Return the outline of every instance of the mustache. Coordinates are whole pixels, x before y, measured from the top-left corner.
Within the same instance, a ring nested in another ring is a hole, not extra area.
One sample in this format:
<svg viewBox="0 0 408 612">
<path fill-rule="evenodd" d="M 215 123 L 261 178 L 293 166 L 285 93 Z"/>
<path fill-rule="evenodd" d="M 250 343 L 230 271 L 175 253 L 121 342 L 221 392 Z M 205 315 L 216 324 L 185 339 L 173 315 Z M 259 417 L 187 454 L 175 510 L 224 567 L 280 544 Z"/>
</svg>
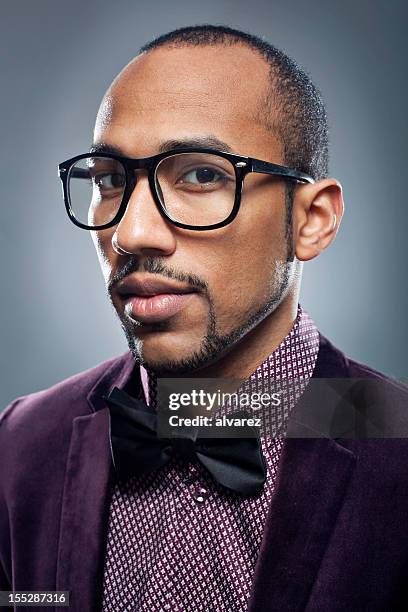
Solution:
<svg viewBox="0 0 408 612">
<path fill-rule="evenodd" d="M 125 262 L 114 274 L 109 281 L 107 285 L 107 291 L 110 294 L 116 285 L 130 274 L 143 271 L 153 274 L 158 274 L 164 277 L 182 282 L 186 284 L 194 291 L 204 293 L 208 295 L 209 291 L 208 285 L 206 281 L 194 274 L 187 273 L 176 270 L 164 264 L 162 258 L 150 257 L 144 258 L 142 262 L 138 257 L 132 257 Z"/>
</svg>

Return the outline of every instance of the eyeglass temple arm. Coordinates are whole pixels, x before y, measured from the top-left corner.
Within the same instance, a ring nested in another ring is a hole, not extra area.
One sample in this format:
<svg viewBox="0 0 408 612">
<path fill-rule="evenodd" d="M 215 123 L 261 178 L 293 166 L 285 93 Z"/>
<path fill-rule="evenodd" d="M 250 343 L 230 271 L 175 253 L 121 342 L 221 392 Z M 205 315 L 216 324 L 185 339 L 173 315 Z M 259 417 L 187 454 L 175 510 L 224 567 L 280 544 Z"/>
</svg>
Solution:
<svg viewBox="0 0 408 612">
<path fill-rule="evenodd" d="M 89 169 L 73 168 L 72 168 L 70 172 L 70 177 L 73 178 L 85 179 L 89 179 L 90 177 Z"/>
<path fill-rule="evenodd" d="M 290 169 L 283 166 L 277 165 L 269 162 L 265 162 L 261 160 L 251 159 L 253 172 L 267 174 L 291 179 L 296 180 L 303 183 L 315 183 L 314 179 L 305 173 Z"/>
</svg>

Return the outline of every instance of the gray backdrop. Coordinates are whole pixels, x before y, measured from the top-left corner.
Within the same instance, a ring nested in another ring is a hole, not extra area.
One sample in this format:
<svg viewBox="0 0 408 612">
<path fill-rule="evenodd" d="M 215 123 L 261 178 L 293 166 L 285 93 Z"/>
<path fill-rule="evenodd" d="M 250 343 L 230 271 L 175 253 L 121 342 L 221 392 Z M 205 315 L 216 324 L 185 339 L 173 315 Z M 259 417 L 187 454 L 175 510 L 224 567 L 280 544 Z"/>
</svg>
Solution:
<svg viewBox="0 0 408 612">
<path fill-rule="evenodd" d="M 126 350 L 121 330 L 107 301 L 102 277 L 88 232 L 76 229 L 65 216 L 56 163 L 83 151 L 89 146 L 94 118 L 101 96 L 117 72 L 133 57 L 139 46 L 158 34 L 183 25 L 212 22 L 248 29 L 286 50 L 310 71 L 326 99 L 331 127 L 331 173 L 344 184 L 346 214 L 336 243 L 320 259 L 305 265 L 302 302 L 324 333 L 351 356 L 397 377 L 407 376 L 406 348 L 407 342 L 406 238 L 408 223 L 405 195 L 407 126 L 406 121 L 406 2 L 370 0 L 312 1 L 292 0 L 174 1 L 98 0 L 34 0 L 2 2 L 0 24 L 1 92 L 1 258 L 3 265 L 1 312 L 2 342 L 1 370 L 2 378 L 0 407 L 18 395 L 38 390 Z"/>
</svg>

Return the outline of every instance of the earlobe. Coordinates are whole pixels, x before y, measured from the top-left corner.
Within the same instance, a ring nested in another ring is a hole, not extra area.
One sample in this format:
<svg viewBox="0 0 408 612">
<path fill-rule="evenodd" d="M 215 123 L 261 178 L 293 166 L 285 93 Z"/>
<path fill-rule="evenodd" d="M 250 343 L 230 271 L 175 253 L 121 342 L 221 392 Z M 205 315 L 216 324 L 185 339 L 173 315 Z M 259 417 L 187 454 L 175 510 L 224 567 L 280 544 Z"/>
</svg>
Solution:
<svg viewBox="0 0 408 612">
<path fill-rule="evenodd" d="M 344 210 L 344 206 L 342 194 L 342 188 L 339 182 L 334 179 L 324 179 L 313 184 L 302 186 L 296 193 L 293 211 L 294 242 L 296 257 L 301 261 L 307 261 L 317 256 L 332 243 L 335 237 L 339 227 Z"/>
</svg>

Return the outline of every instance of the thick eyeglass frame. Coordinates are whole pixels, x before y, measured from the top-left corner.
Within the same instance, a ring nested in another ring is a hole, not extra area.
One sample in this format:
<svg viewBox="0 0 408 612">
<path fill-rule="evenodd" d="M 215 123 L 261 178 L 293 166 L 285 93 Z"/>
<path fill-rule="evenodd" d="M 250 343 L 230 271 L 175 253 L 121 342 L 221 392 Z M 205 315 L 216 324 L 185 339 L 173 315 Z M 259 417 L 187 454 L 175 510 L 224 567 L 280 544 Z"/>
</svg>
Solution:
<svg viewBox="0 0 408 612">
<path fill-rule="evenodd" d="M 59 174 L 62 181 L 64 200 L 67 213 L 71 221 L 77 226 L 83 229 L 97 231 L 110 228 L 119 223 L 124 214 L 134 188 L 136 184 L 135 170 L 144 169 L 148 170 L 148 181 L 154 201 L 163 217 L 176 226 L 180 228 L 197 231 L 202 231 L 220 228 L 225 226 L 232 222 L 237 215 L 240 207 L 244 179 L 247 174 L 252 172 L 271 175 L 301 183 L 315 183 L 314 178 L 302 172 L 266 161 L 209 148 L 188 148 L 174 149 L 146 158 L 130 158 L 111 153 L 99 152 L 81 154 L 58 164 Z M 211 225 L 199 226 L 186 224 L 173 219 L 166 209 L 165 204 L 161 201 L 156 184 L 156 174 L 159 163 L 166 158 L 182 153 L 202 153 L 213 154 L 227 159 L 234 167 L 236 182 L 235 198 L 232 210 L 225 220 Z M 90 226 L 77 220 L 70 205 L 69 180 L 73 165 L 80 160 L 88 158 L 109 158 L 119 162 L 124 166 L 126 182 L 121 202 L 114 218 L 106 224 Z"/>
</svg>

